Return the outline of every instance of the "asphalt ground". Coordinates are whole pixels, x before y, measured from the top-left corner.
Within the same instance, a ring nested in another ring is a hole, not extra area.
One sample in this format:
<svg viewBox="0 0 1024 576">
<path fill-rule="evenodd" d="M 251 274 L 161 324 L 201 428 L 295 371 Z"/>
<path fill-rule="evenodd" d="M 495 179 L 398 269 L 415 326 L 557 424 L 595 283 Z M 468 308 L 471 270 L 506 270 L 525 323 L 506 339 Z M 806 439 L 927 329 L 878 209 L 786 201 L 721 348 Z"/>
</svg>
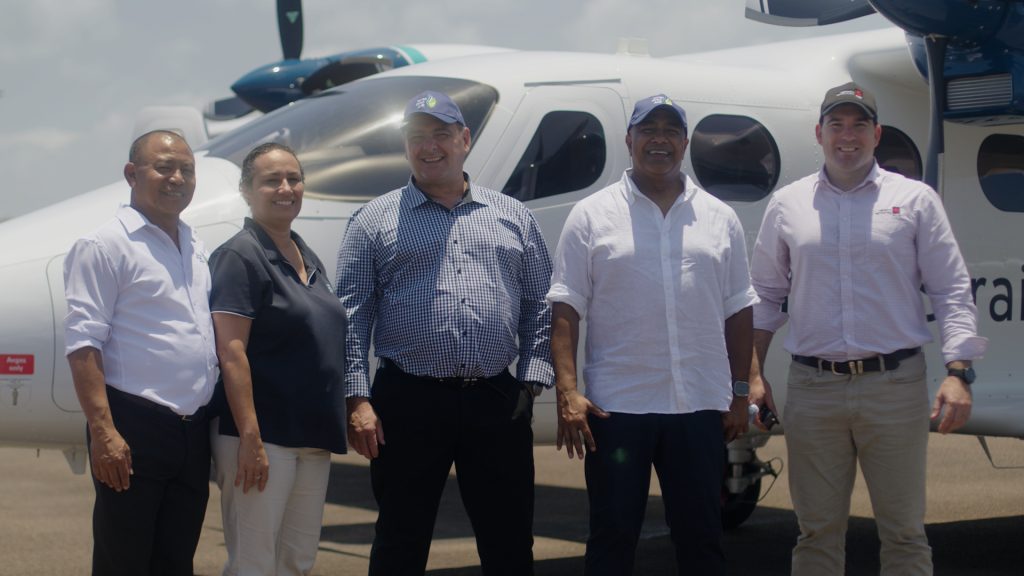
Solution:
<svg viewBox="0 0 1024 576">
<path fill-rule="evenodd" d="M 930 435 L 927 530 L 934 551 L 935 575 L 1024 575 L 1024 469 L 993 469 L 974 437 Z M 0 447 L 0 575 L 22 576 L 85 575 L 89 572 L 93 491 L 90 477 L 73 475 L 59 452 Z M 587 527 L 587 504 L 581 463 L 547 445 L 535 449 L 537 472 L 535 536 L 536 572 L 538 576 L 581 574 Z M 357 454 L 334 458 L 315 575 L 365 574 L 376 514 L 366 464 Z M 762 491 L 762 502 L 747 522 L 724 537 L 730 575 L 784 575 L 789 573 L 789 554 L 798 532 L 788 493 L 786 470 L 768 491 L 768 477 Z M 470 526 L 461 505 L 453 476 L 445 491 L 427 573 L 437 576 L 468 576 L 480 573 Z M 859 479 L 854 493 L 847 549 L 847 575 L 878 574 L 878 539 L 863 479 Z M 635 575 L 675 575 L 673 550 L 664 522 L 658 485 L 651 490 L 644 535 L 638 549 Z M 204 530 L 195 561 L 196 575 L 217 575 L 226 557 L 219 512 L 219 493 L 213 484 Z M 1011 439 L 989 439 L 997 465 L 1024 466 L 1024 442 Z M 758 453 L 762 459 L 785 458 L 784 438 L 774 438 Z"/>
</svg>

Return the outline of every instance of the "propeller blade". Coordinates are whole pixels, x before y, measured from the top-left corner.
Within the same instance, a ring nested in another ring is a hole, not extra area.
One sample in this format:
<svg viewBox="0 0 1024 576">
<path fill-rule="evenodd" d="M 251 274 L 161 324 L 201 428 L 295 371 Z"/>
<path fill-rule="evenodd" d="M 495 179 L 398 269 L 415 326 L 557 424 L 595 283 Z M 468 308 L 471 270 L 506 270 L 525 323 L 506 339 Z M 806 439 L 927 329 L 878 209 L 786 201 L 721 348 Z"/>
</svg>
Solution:
<svg viewBox="0 0 1024 576">
<path fill-rule="evenodd" d="M 927 58 L 930 100 L 931 100 L 931 123 L 929 133 L 929 143 L 923 181 L 937 191 L 939 182 L 939 164 L 940 158 L 944 153 L 944 115 L 946 108 L 946 86 L 944 65 L 947 43 L 947 37 L 936 35 L 929 35 L 924 38 Z"/>
<path fill-rule="evenodd" d="M 279 32 L 284 59 L 299 59 L 301 54 L 303 42 L 303 24 L 301 0 L 277 0 L 277 11 Z"/>
<path fill-rule="evenodd" d="M 775 25 L 790 26 L 819 26 L 843 22 L 871 14 L 875 11 L 866 0 L 747 0 L 745 15 L 748 19 Z"/>
</svg>

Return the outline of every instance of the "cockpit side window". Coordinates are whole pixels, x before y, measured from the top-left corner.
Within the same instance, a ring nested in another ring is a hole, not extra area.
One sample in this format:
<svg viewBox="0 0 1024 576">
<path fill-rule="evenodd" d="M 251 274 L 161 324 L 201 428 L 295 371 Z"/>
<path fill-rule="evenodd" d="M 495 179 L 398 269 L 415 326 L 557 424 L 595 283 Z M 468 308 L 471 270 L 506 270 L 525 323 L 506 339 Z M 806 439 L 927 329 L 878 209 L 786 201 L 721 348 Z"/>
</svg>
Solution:
<svg viewBox="0 0 1024 576">
<path fill-rule="evenodd" d="M 607 153 L 604 130 L 599 120 L 589 113 L 574 111 L 557 111 L 547 113 L 543 118 L 526 150 L 503 189 L 503 193 L 524 201 L 584 189 L 596 182 L 604 170 Z"/>
<path fill-rule="evenodd" d="M 752 202 L 762 199 L 773 190 L 779 178 L 781 162 L 778 146 L 767 128 L 757 121 L 746 116 L 713 114 L 703 118 L 693 130 L 690 140 L 691 161 L 696 179 L 705 190 L 722 200 Z"/>
<path fill-rule="evenodd" d="M 977 160 L 977 172 L 982 190 L 987 199 L 998 209 L 1007 212 L 1024 212 L 1024 137 L 1018 135 L 1002 134 L 994 134 L 986 137 L 979 148 Z"/>
<path fill-rule="evenodd" d="M 401 76 L 392 78 L 370 78 L 341 86 L 299 101 L 211 141 L 204 147 L 210 154 L 239 164 L 251 148 L 263 142 L 279 142 L 293 147 L 301 161 L 306 175 L 306 193 L 340 199 L 364 201 L 405 185 L 411 173 L 404 156 L 404 144 L 400 129 L 405 105 L 411 97 L 426 89 L 446 92 L 458 104 L 474 138 L 483 128 L 498 99 L 498 92 L 491 86 L 455 78 Z"/>
</svg>

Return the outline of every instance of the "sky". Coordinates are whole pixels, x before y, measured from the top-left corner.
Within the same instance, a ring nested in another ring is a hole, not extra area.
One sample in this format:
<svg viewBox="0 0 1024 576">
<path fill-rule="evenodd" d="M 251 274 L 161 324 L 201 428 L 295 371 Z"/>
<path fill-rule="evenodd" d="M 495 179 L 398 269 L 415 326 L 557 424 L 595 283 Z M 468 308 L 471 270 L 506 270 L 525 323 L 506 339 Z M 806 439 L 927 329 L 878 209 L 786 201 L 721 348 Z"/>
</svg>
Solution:
<svg viewBox="0 0 1024 576">
<path fill-rule="evenodd" d="M 3 0 L 3 17 L 0 21 L 0 189 L 0 221 L 120 180 L 137 112 L 145 106 L 164 105 L 204 107 L 210 101 L 230 95 L 229 85 L 251 69 L 281 59 L 274 0 Z M 824 28 L 781 28 L 744 19 L 745 0 L 432 0 L 427 2 L 404 0 L 304 0 L 304 57 L 318 56 L 360 48 L 413 43 L 470 43 L 529 50 L 563 50 L 614 53 L 619 37 L 645 38 L 654 57 L 886 26 L 878 15 Z"/>
</svg>

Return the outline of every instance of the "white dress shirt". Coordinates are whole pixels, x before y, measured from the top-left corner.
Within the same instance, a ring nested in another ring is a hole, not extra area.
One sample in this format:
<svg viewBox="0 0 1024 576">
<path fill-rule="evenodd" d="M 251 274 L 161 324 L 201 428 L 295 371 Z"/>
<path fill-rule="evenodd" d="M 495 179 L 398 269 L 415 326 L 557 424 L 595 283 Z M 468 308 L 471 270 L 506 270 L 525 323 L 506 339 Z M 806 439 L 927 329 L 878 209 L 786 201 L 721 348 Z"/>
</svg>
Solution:
<svg viewBox="0 0 1024 576">
<path fill-rule="evenodd" d="M 217 376 L 217 361 L 212 323 L 208 302 L 211 284 L 206 252 L 201 242 L 183 222 L 178 225 L 180 251 L 168 235 L 131 207 L 122 206 L 114 218 L 90 235 L 77 241 L 67 255 L 64 265 L 65 289 L 68 311 L 65 321 L 65 354 L 90 345 L 101 351 L 106 385 L 168 407 L 178 414 L 189 415 L 209 402 Z"/>
<path fill-rule="evenodd" d="M 784 344 L 789 353 L 842 361 L 858 359 L 923 345 L 932 340 L 920 290 L 923 286 L 940 327 L 945 361 L 978 359 L 983 355 L 988 341 L 977 336 L 976 310 L 972 298 L 970 277 L 937 194 L 927 185 L 881 169 L 876 165 L 861 184 L 846 193 L 832 185 L 822 170 L 775 192 L 767 208 L 752 258 L 751 278 L 761 301 L 754 309 L 754 328 L 775 332 L 788 318 L 781 306 L 786 297 L 790 328 Z"/>
<path fill-rule="evenodd" d="M 682 173 L 685 190 L 665 216 L 656 204 L 637 189 L 627 169 L 620 182 L 607 187 L 580 201 L 568 216 L 554 259 L 554 272 L 548 301 L 568 303 L 587 321 L 584 379 L 588 398 L 606 411 L 633 413 L 686 413 L 704 410 L 727 411 L 732 399 L 731 376 L 724 331 L 724 320 L 757 301 L 750 284 L 743 230 L 732 208 L 700 189 Z"/>
</svg>

